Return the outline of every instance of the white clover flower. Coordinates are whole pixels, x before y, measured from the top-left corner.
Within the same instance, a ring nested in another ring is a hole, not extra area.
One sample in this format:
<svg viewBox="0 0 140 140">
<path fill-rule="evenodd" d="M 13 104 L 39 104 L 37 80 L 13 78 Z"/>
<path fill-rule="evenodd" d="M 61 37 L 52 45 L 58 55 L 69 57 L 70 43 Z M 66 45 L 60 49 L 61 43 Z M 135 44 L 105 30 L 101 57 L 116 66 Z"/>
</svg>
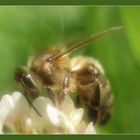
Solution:
<svg viewBox="0 0 140 140">
<path fill-rule="evenodd" d="M 84 110 L 82 108 L 76 109 L 73 102 L 69 96 L 66 96 L 62 103 L 59 105 L 54 105 L 52 101 L 48 98 L 40 96 L 33 101 L 33 105 L 34 105 L 41 115 L 40 117 L 35 110 L 31 107 L 29 106 L 28 102 L 24 96 L 19 92 L 15 92 L 11 95 L 5 95 L 1 98 L 0 105 L 0 133 L 6 133 L 6 129 L 5 131 L 4 128 L 8 128 L 8 133 L 21 133 L 42 134 L 80 134 L 78 133 L 85 134 L 96 134 L 95 129 L 92 122 L 87 125 L 85 121 L 83 119 Z"/>
<path fill-rule="evenodd" d="M 2 128 L 3 130 L 3 126 L 4 126 L 10 130 L 14 133 L 30 133 L 31 131 L 30 127 L 31 123 L 30 116 L 30 108 L 26 99 L 20 92 L 15 92 L 11 95 L 4 95 L 1 100 L 0 103 L 0 119 L 1 129 L 1 133 L 3 133 Z"/>
</svg>

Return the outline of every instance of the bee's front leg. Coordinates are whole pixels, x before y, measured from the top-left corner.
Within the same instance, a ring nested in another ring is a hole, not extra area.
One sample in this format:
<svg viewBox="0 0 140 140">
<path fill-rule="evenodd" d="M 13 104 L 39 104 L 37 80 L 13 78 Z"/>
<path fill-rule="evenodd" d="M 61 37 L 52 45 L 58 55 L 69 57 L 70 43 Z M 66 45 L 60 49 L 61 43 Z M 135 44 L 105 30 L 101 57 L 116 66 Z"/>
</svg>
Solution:
<svg viewBox="0 0 140 140">
<path fill-rule="evenodd" d="M 63 83 L 62 86 L 62 91 L 59 96 L 60 103 L 63 99 L 64 101 L 65 96 L 68 95 L 69 89 L 69 75 L 67 73 L 64 77 Z"/>
</svg>

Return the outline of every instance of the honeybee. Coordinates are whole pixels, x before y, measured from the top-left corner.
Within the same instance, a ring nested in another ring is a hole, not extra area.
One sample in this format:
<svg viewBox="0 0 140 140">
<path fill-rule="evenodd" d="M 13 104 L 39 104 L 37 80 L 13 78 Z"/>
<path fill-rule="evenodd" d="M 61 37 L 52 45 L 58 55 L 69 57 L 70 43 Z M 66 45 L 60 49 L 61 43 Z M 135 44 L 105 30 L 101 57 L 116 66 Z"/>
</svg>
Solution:
<svg viewBox="0 0 140 140">
<path fill-rule="evenodd" d="M 30 98 L 34 99 L 34 98 L 38 97 L 43 90 L 46 90 L 50 99 L 56 104 L 61 104 L 61 102 L 65 97 L 66 95 L 70 95 L 73 93 L 77 92 L 77 95 L 75 103 L 77 105 L 83 104 L 85 106 L 88 118 L 95 123 L 96 121 L 100 124 L 105 124 L 110 117 L 113 101 L 113 97 L 110 85 L 105 75 L 105 73 L 100 63 L 94 58 L 82 56 L 78 56 L 71 58 L 69 56 L 70 53 L 76 50 L 80 47 L 110 32 L 116 31 L 122 27 L 113 27 L 109 29 L 90 36 L 83 40 L 75 44 L 71 47 L 66 49 L 63 45 L 53 47 L 46 50 L 40 51 L 35 54 L 30 58 L 28 63 L 26 67 L 22 67 L 17 69 L 14 76 L 17 83 L 21 86 L 24 91 L 23 92 L 25 96 L 28 100 L 31 105 L 41 117 L 41 115 L 39 112 L 31 103 Z"/>
</svg>

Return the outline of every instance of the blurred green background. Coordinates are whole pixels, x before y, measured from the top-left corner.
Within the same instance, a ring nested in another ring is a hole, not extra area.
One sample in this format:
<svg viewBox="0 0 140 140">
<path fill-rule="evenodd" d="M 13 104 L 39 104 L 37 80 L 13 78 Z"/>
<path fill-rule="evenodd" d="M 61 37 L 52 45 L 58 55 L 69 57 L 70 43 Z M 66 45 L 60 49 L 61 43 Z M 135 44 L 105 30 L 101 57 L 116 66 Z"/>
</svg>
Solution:
<svg viewBox="0 0 140 140">
<path fill-rule="evenodd" d="M 111 83 L 115 100 L 113 115 L 108 123 L 104 127 L 100 127 L 98 131 L 101 133 L 140 133 L 140 38 L 140 7 L 110 7 L 100 6 L 96 7 L 92 6 L 2 6 L 0 9 L 0 94 L 3 95 L 3 94 L 17 90 L 16 84 L 13 79 L 13 74 L 16 67 L 20 65 L 26 65 L 27 58 L 35 51 L 48 46 L 48 44 L 53 44 L 73 40 L 75 41 L 85 37 L 96 32 L 105 30 L 113 26 L 121 26 L 125 27 L 121 31 L 112 33 L 97 40 L 78 50 L 75 54 L 79 54 L 96 57 L 101 62 L 106 72 L 106 74 Z"/>
</svg>

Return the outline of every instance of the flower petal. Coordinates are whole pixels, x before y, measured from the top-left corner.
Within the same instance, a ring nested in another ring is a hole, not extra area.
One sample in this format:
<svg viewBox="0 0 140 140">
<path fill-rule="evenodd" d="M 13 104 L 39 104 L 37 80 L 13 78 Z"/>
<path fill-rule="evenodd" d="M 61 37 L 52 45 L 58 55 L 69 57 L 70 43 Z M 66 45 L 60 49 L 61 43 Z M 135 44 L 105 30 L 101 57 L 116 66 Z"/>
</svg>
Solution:
<svg viewBox="0 0 140 140">
<path fill-rule="evenodd" d="M 72 115 L 71 122 L 76 126 L 81 122 L 84 112 L 84 111 L 81 107 L 80 109 L 76 109 L 74 113 Z"/>
<path fill-rule="evenodd" d="M 14 104 L 14 111 L 13 109 L 14 113 L 17 113 L 15 114 L 20 116 L 23 115 L 22 117 L 27 115 L 25 114 L 28 114 L 30 109 L 28 102 L 25 97 L 25 96 L 21 94 L 23 93 L 21 93 L 17 91 L 18 92 L 14 92 L 12 95 L 12 97 Z"/>
<path fill-rule="evenodd" d="M 65 129 L 65 131 L 66 129 L 68 133 L 71 134 L 75 134 L 76 132 L 76 130 L 74 126 L 71 122 L 71 121 L 68 120 L 66 116 L 65 116 L 63 112 L 60 112 L 60 117 L 62 121 L 60 122 L 64 121 L 63 122 L 61 125 L 63 125 L 64 122 Z"/>
<path fill-rule="evenodd" d="M 24 125 L 24 129 L 25 133 L 32 133 L 32 121 L 30 117 L 29 117 L 25 119 Z"/>
<path fill-rule="evenodd" d="M 41 115 L 44 117 L 47 115 L 46 109 L 48 104 L 53 104 L 51 100 L 48 98 L 43 97 L 39 97 L 35 99 L 33 103 L 33 104 Z M 34 112 L 35 113 L 37 114 L 35 115 L 38 115 L 37 112 L 35 112 L 36 111 L 32 108 L 31 108 Z"/>
<path fill-rule="evenodd" d="M 45 133 L 44 131 L 50 132 L 47 130 L 51 130 L 50 124 L 50 120 L 49 120 L 47 111 L 45 110 L 47 110 L 47 106 L 48 104 L 52 104 L 51 100 L 47 98 L 43 97 L 39 97 L 35 99 L 33 103 L 33 104 L 37 110 L 41 115 L 41 116 L 38 114 L 37 113 L 32 107 L 30 112 L 33 124 L 33 126 L 34 130 L 32 130 L 36 133 Z"/>
<path fill-rule="evenodd" d="M 7 94 L 2 97 L 0 104 L 0 113 L 1 117 L 0 115 L 1 124 L 2 124 L 10 129 L 14 132 L 16 132 L 17 126 L 17 121 L 18 123 L 18 127 L 20 127 L 25 123 L 23 123 L 26 117 L 29 116 L 29 109 L 30 109 L 27 101 L 25 97 L 19 92 L 15 92 L 11 95 L 9 95 Z"/>
<path fill-rule="evenodd" d="M 26 118 L 29 114 L 30 107 L 29 106 L 28 102 L 24 96 L 19 92 L 17 91 L 18 92 L 14 92 L 11 96 L 11 98 L 9 98 L 11 101 L 11 106 L 12 104 L 11 109 L 9 115 L 7 119 L 9 119 L 6 121 L 10 121 L 13 122 L 18 120 L 19 118 L 21 121 L 22 117 L 24 120 L 24 116 Z M 7 101 L 8 103 L 8 100 Z"/>
<path fill-rule="evenodd" d="M 65 131 L 71 134 L 77 133 L 76 132 L 76 131 L 73 124 L 68 119 L 63 112 L 62 112 L 56 108 L 48 104 L 47 109 L 48 114 L 49 118 L 52 123 L 53 124 L 58 127 L 60 127 L 64 128 Z"/>
<path fill-rule="evenodd" d="M 60 123 L 60 114 L 58 110 L 54 107 L 52 105 L 48 104 L 47 106 L 47 110 L 48 116 L 50 120 L 52 123 L 53 124 L 56 126 L 58 126 Z"/>
<path fill-rule="evenodd" d="M 93 125 L 93 123 L 90 123 L 87 127 L 85 131 L 85 134 L 96 134 L 96 131 Z"/>
<path fill-rule="evenodd" d="M 0 105 L 0 120 L 2 124 L 4 123 L 11 111 L 14 105 L 14 103 L 11 96 L 6 94 L 7 95 L 5 95 L 1 98 Z"/>
<path fill-rule="evenodd" d="M 69 95 L 66 95 L 64 98 L 64 99 L 61 104 L 60 107 L 61 111 L 65 112 L 64 113 L 64 114 L 68 114 L 75 109 L 74 103 L 72 99 L 71 99 Z"/>
<path fill-rule="evenodd" d="M 0 134 L 3 134 L 3 125 L 0 121 Z"/>
</svg>

